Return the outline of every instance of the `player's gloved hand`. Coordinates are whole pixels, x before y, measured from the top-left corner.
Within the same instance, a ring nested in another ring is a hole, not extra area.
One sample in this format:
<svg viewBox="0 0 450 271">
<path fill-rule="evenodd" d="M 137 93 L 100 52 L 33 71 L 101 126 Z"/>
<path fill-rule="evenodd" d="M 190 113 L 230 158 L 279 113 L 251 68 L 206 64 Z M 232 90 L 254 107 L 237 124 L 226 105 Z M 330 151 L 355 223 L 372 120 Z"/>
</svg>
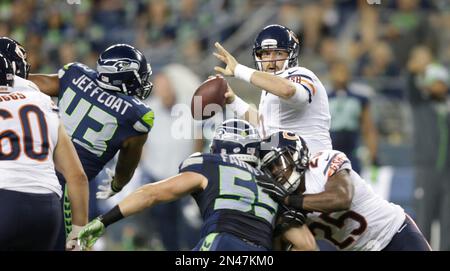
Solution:
<svg viewBox="0 0 450 271">
<path fill-rule="evenodd" d="M 99 185 L 98 187 L 99 191 L 96 194 L 96 198 L 99 199 L 107 199 L 111 197 L 117 193 L 121 191 L 121 188 L 118 188 L 113 181 L 114 179 L 114 173 L 111 169 L 107 168 L 106 167 L 106 172 L 108 176 L 108 178 L 104 180 L 103 181 L 103 185 Z"/>
<path fill-rule="evenodd" d="M 80 246 L 81 250 L 85 250 L 92 247 L 95 243 L 105 232 L 105 227 L 103 223 L 101 222 L 99 218 L 96 218 L 82 228 L 78 235 L 78 245 Z"/>
<path fill-rule="evenodd" d="M 300 226 L 304 224 L 305 224 L 306 218 L 306 212 L 303 212 L 305 211 L 286 207 L 286 210 L 282 213 L 281 218 L 280 217 L 282 223 L 286 223 L 290 225 L 296 226 Z"/>
<path fill-rule="evenodd" d="M 288 195 L 288 191 L 280 184 L 274 180 L 273 180 L 268 176 L 264 174 L 264 175 L 257 176 L 256 179 L 257 184 L 263 188 L 262 191 L 268 194 L 271 198 L 280 203 L 284 203 L 285 199 Z"/>
<path fill-rule="evenodd" d="M 306 214 L 304 211 L 291 208 L 284 206 L 281 207 L 285 209 L 281 214 L 278 219 L 274 234 L 276 236 L 283 234 L 284 232 L 293 227 L 298 227 L 304 225 L 306 220 Z"/>
<path fill-rule="evenodd" d="M 72 225 L 72 231 L 71 231 L 66 239 L 66 251 L 80 251 L 80 248 L 78 244 L 78 235 L 80 231 L 81 231 L 83 227 L 82 226 Z"/>
</svg>

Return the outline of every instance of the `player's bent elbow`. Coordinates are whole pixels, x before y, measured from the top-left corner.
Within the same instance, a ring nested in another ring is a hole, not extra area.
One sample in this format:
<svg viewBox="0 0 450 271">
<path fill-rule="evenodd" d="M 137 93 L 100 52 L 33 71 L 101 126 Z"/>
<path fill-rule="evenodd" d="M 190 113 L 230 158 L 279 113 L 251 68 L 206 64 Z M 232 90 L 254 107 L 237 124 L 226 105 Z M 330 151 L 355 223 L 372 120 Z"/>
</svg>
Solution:
<svg viewBox="0 0 450 271">
<path fill-rule="evenodd" d="M 285 99 L 288 99 L 295 95 L 296 91 L 296 87 L 292 84 L 286 84 L 288 85 L 284 86 L 281 97 Z"/>
<path fill-rule="evenodd" d="M 341 210 L 341 211 L 345 210 L 349 210 L 351 206 L 352 199 L 352 195 L 351 194 L 344 191 L 342 191 L 342 192 L 338 194 L 337 199 L 336 205 L 337 209 Z"/>
</svg>

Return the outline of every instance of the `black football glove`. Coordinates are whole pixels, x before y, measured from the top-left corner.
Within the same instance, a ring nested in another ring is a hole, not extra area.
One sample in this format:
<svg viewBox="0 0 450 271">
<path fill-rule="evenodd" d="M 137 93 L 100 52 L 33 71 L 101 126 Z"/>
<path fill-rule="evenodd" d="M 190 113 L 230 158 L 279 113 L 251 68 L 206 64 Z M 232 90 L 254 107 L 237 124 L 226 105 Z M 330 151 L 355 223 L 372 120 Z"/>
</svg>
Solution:
<svg viewBox="0 0 450 271">
<path fill-rule="evenodd" d="M 263 188 L 262 191 L 266 193 L 274 200 L 280 203 L 284 203 L 285 198 L 289 195 L 287 191 L 282 185 L 271 179 L 271 178 L 264 174 L 265 175 L 256 176 L 256 181 L 259 186 Z"/>
<path fill-rule="evenodd" d="M 281 215 L 279 216 L 278 223 L 275 229 L 275 236 L 282 234 L 287 230 L 293 227 L 296 227 L 304 225 L 306 221 L 306 213 L 303 211 L 297 210 L 283 206 L 282 206 L 285 210 L 281 212 Z"/>
</svg>

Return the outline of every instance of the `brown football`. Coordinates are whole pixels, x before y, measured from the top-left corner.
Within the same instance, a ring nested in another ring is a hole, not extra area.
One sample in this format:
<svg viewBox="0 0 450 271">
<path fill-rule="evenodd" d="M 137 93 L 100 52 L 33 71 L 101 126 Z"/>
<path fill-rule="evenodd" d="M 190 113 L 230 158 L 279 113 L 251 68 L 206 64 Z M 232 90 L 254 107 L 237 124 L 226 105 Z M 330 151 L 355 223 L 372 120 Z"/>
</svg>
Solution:
<svg viewBox="0 0 450 271">
<path fill-rule="evenodd" d="M 227 90 L 227 82 L 223 77 L 219 76 L 215 76 L 207 80 L 200 85 L 196 90 L 192 98 L 191 103 L 191 114 L 195 120 L 204 120 L 214 116 L 217 112 L 222 110 L 225 104 L 225 99 L 224 95 Z"/>
</svg>

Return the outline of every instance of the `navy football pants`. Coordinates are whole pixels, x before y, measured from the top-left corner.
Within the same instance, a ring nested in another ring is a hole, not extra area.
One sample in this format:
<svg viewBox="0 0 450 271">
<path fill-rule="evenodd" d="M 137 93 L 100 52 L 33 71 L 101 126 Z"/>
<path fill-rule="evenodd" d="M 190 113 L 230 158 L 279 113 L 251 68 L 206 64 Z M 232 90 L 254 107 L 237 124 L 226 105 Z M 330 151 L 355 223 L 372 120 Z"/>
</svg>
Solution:
<svg viewBox="0 0 450 271">
<path fill-rule="evenodd" d="M 414 221 L 406 214 L 406 219 L 398 231 L 393 237 L 391 241 L 382 251 L 430 251 L 431 249 L 430 245 L 429 245 L 424 236 L 416 225 Z"/>
<path fill-rule="evenodd" d="M 26 193 L 9 190 L 0 189 L 0 250 L 50 250 L 54 247 L 62 219 L 62 215 L 59 197 L 54 193 L 44 194 Z"/>
</svg>

